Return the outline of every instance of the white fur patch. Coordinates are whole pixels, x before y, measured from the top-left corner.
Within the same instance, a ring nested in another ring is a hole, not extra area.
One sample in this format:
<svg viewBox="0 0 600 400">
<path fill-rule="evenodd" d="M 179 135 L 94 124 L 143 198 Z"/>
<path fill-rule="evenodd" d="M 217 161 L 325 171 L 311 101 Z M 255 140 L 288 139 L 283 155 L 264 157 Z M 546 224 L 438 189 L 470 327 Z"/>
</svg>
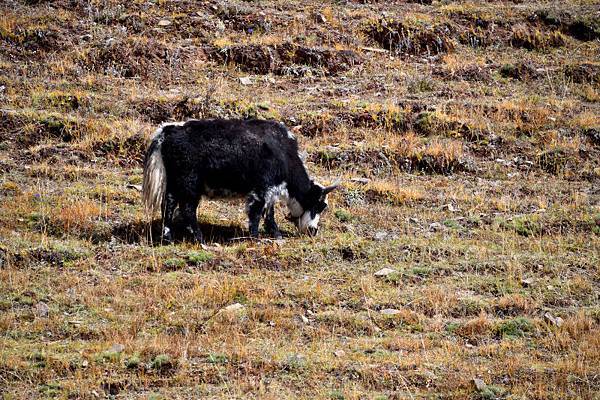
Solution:
<svg viewBox="0 0 600 400">
<path fill-rule="evenodd" d="M 286 203 L 289 211 L 293 217 L 298 218 L 304 213 L 304 210 L 300 203 L 294 198 L 289 196 L 289 193 L 287 189 L 287 183 L 283 181 L 280 185 L 274 186 L 268 189 L 265 195 L 265 208 L 271 207 L 277 202 L 281 201 Z"/>
<path fill-rule="evenodd" d="M 152 139 L 153 139 L 160 135 L 165 127 L 168 126 L 183 126 L 187 121 L 181 121 L 177 122 L 167 122 L 163 123 L 156 129 L 151 138 Z"/>
<path fill-rule="evenodd" d="M 170 232 L 170 228 L 166 227 L 164 227 L 163 230 L 163 236 L 167 236 Z"/>
<path fill-rule="evenodd" d="M 314 218 L 311 218 L 311 214 L 309 210 L 302 215 L 302 216 L 299 221 L 299 225 L 298 227 L 301 232 L 305 232 L 309 229 L 307 228 L 312 228 L 317 229 L 320 218 L 320 214 L 316 214 Z"/>
<path fill-rule="evenodd" d="M 274 186 L 268 189 L 265 194 L 265 207 L 270 207 L 280 200 L 287 200 L 289 196 L 287 188 L 287 183 L 283 181 L 280 185 Z"/>
</svg>

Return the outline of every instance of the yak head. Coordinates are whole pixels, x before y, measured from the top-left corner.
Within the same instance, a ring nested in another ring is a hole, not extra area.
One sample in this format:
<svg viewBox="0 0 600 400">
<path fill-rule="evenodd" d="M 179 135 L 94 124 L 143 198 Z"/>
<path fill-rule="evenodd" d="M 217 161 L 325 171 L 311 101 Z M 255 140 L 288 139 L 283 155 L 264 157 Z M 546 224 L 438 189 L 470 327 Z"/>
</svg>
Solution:
<svg viewBox="0 0 600 400">
<path fill-rule="evenodd" d="M 291 215 L 288 218 L 294 223 L 300 232 L 313 236 L 317 234 L 321 214 L 325 211 L 328 206 L 327 199 L 327 195 L 338 187 L 342 183 L 338 180 L 333 184 L 329 186 L 323 186 L 312 181 L 310 189 L 305 195 L 303 199 L 302 205 L 296 203 L 295 207 L 290 206 Z"/>
</svg>

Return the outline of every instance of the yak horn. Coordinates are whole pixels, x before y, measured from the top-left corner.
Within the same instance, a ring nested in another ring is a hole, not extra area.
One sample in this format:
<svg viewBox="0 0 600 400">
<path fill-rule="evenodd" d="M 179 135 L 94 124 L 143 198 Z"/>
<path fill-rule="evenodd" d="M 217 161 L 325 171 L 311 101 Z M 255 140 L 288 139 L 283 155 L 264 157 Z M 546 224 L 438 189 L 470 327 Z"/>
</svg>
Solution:
<svg viewBox="0 0 600 400">
<path fill-rule="evenodd" d="M 333 184 L 328 186 L 323 189 L 323 194 L 326 195 L 335 189 L 340 186 L 342 181 L 341 178 L 338 178 Z"/>
</svg>

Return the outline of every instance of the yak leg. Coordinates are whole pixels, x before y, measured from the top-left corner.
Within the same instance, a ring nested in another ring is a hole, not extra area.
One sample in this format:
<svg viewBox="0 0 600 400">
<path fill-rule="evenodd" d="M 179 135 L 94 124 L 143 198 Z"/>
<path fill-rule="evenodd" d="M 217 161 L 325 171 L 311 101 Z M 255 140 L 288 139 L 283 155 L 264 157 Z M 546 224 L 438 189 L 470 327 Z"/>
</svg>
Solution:
<svg viewBox="0 0 600 400">
<path fill-rule="evenodd" d="M 259 227 L 260 220 L 264 210 L 265 205 L 265 201 L 263 197 L 255 194 L 251 194 L 247 202 L 247 211 L 249 222 L 249 226 L 250 236 L 256 238 L 258 237 Z"/>
<path fill-rule="evenodd" d="M 172 242 L 172 224 L 174 212 L 177 205 L 177 202 L 173 193 L 167 192 L 164 199 L 164 205 L 162 215 L 163 224 L 162 239 L 168 243 Z"/>
<path fill-rule="evenodd" d="M 203 238 L 198 226 L 196 211 L 199 203 L 199 198 L 188 200 L 182 204 L 180 206 L 183 218 L 185 222 L 185 228 L 186 232 L 192 240 L 196 242 L 203 243 Z"/>
<path fill-rule="evenodd" d="M 276 239 L 281 239 L 282 237 L 281 233 L 279 229 L 275 220 L 275 215 L 274 204 L 267 207 L 265 217 L 265 229 L 268 234 Z"/>
</svg>

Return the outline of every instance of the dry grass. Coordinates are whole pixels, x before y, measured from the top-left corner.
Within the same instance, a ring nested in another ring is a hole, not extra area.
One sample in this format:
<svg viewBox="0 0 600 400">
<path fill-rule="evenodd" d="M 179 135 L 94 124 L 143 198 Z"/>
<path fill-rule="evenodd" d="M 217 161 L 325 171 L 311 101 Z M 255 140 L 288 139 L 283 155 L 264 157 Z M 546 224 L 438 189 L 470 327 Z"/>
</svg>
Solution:
<svg viewBox="0 0 600 400">
<path fill-rule="evenodd" d="M 547 4 L 473 1 L 449 4 L 401 2 L 335 3 L 234 2 L 212 6 L 164 0 L 153 4 L 110 2 L 59 2 L 17 2 L 0 5 L 0 357 L 0 391 L 3 399 L 63 398 L 460 399 L 595 399 L 600 371 L 599 315 L 600 175 L 597 40 L 582 40 L 580 33 L 532 17 Z M 187 243 L 159 246 L 148 240 L 160 228 L 147 226 L 138 190 L 145 140 L 162 121 L 208 117 L 257 117 L 283 120 L 297 135 L 312 175 L 324 183 L 343 176 L 343 188 L 332 196 L 319 237 L 300 237 L 279 211 L 285 242 L 230 240 L 247 234 L 243 203 L 205 201 L 197 211 L 208 248 Z M 301 55 L 281 62 L 282 70 L 254 70 L 243 57 L 230 64 L 210 57 L 210 50 L 240 46 L 260 53 L 288 42 L 297 45 Z M 556 6 L 574 18 L 589 14 L 594 2 L 568 1 Z M 349 49 L 362 61 L 338 69 L 333 57 Z M 386 266 L 396 271 L 383 278 L 373 274 Z M 481 378 L 487 386 L 477 390 L 472 379 Z"/>
</svg>

